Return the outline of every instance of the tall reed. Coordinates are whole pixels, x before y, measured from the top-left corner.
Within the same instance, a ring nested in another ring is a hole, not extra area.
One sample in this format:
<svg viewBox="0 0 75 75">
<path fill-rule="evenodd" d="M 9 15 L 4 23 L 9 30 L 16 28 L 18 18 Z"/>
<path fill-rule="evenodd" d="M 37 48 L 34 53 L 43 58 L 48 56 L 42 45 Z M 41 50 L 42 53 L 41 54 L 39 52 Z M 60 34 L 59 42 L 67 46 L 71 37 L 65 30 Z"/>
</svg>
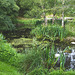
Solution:
<svg viewBox="0 0 75 75">
<path fill-rule="evenodd" d="M 61 40 L 65 37 L 67 36 L 67 31 L 65 30 L 64 32 L 64 28 L 58 25 L 50 25 L 46 26 L 40 25 L 42 26 L 37 26 L 36 28 L 31 31 L 31 35 L 32 34 L 38 38 L 43 38 L 52 40 L 56 40 L 58 38 Z"/>
</svg>

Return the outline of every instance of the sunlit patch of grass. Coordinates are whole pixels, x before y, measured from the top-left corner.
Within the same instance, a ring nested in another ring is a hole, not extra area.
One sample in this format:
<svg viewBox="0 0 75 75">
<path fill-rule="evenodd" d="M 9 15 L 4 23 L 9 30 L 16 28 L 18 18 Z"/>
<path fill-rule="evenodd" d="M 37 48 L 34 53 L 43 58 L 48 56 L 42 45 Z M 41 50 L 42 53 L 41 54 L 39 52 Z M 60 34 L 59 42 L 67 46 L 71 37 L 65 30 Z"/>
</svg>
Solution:
<svg viewBox="0 0 75 75">
<path fill-rule="evenodd" d="M 75 75 L 75 71 L 65 71 L 67 72 L 60 70 L 54 70 L 52 73 L 51 71 L 49 75 Z"/>
<path fill-rule="evenodd" d="M 65 26 L 65 28 L 69 31 L 69 35 L 67 36 L 71 36 L 75 37 L 75 22 L 72 21 L 72 22 L 67 23 Z"/>
<path fill-rule="evenodd" d="M 0 61 L 0 75 L 23 75 L 19 73 L 16 68 L 10 65 Z"/>
<path fill-rule="evenodd" d="M 17 19 L 17 25 L 16 23 L 17 28 L 16 26 L 17 29 L 30 28 L 30 29 L 35 28 L 35 27 L 37 24 L 41 24 L 42 22 L 42 20 L 40 19 Z"/>
</svg>

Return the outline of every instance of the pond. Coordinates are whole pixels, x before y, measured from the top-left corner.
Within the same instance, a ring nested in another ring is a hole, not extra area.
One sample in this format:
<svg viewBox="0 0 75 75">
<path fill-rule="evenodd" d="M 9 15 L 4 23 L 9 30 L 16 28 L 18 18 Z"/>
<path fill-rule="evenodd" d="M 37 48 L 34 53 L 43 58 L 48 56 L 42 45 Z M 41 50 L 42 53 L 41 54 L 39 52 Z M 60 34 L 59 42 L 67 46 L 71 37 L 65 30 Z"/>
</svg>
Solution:
<svg viewBox="0 0 75 75">
<path fill-rule="evenodd" d="M 74 69 L 75 71 L 75 45 L 70 45 L 65 47 L 70 47 L 70 50 L 65 50 L 64 52 L 65 57 L 66 55 L 65 62 L 65 68 L 69 70 L 70 69 Z M 57 47 L 57 54 L 60 54 L 63 50 L 61 47 Z M 58 64 L 59 64 L 60 58 L 59 56 Z"/>
<path fill-rule="evenodd" d="M 5 34 L 6 38 L 8 40 L 8 42 L 12 44 L 12 46 L 17 50 L 17 52 L 19 52 L 19 53 L 25 53 L 25 51 L 31 49 L 33 46 L 40 46 L 44 48 L 44 46 L 46 46 L 47 44 L 51 44 L 51 42 L 47 40 L 44 41 L 38 41 L 38 40 L 36 40 L 36 38 L 27 38 L 27 36 L 25 37 L 26 33 L 24 33 L 26 31 L 20 32 L 23 33 L 21 35 L 20 34 L 17 35 L 17 33 L 20 33 L 18 32 L 15 34 L 12 31 L 12 34 L 10 33 L 7 35 Z M 69 69 L 74 69 L 75 70 L 75 44 L 73 44 L 74 42 L 72 42 L 68 40 L 68 41 L 64 41 L 64 40 L 62 41 L 57 40 L 55 41 L 55 52 L 56 52 L 56 54 L 59 54 L 60 55 L 60 54 L 66 47 L 70 47 L 70 50 L 65 50 L 64 55 L 66 56 L 66 59 L 65 59 L 65 68 L 69 70 Z M 60 61 L 60 56 L 58 60 L 57 67 L 61 65 L 59 65 L 59 61 Z M 12 35 L 11 37 L 10 34 Z M 12 37 L 12 36 L 14 36 Z M 7 33 L 8 33 L 8 32 Z M 28 32 L 29 33 L 29 32 Z M 28 35 L 29 35 L 29 34 Z M 10 37 L 9 37 L 10 36 Z"/>
<path fill-rule="evenodd" d="M 55 50 L 56 54 L 59 54 L 60 56 L 61 51 L 62 53 L 65 48 L 66 50 L 64 52 L 65 57 L 66 55 L 65 64 L 65 68 L 68 69 L 75 69 L 75 45 L 71 44 L 71 42 L 55 42 Z M 17 52 L 21 53 L 25 53 L 27 49 L 28 51 L 30 49 L 34 46 L 40 46 L 44 48 L 44 46 L 45 46 L 49 43 L 51 42 L 49 41 L 44 41 L 40 42 L 42 41 L 38 41 L 35 39 L 36 40 L 29 38 L 19 38 L 17 39 L 11 40 L 11 45 L 12 43 L 13 47 L 17 49 Z M 59 65 L 60 60 L 60 57 L 59 57 L 57 65 L 59 66 L 56 67 L 59 67 L 60 63 Z M 68 47 L 69 47 L 69 48 L 68 49 Z"/>
</svg>

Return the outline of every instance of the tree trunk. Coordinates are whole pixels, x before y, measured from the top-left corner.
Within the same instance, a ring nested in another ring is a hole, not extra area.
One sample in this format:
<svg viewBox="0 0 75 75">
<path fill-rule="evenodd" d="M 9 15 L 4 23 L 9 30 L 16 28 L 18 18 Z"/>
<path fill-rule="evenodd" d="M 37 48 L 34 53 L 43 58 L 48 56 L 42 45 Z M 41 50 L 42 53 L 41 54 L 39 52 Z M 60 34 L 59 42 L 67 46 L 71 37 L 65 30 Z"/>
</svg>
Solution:
<svg viewBox="0 0 75 75">
<path fill-rule="evenodd" d="M 62 27 L 66 27 L 64 25 L 64 0 L 63 0 L 62 5 L 63 5 L 62 16 Z"/>
<path fill-rule="evenodd" d="M 64 10 L 62 13 L 62 27 L 64 27 Z"/>
<path fill-rule="evenodd" d="M 43 12 L 44 22 L 47 27 L 47 20 L 46 15 L 44 9 L 44 5 L 43 5 L 41 0 L 40 1 Z"/>
<path fill-rule="evenodd" d="M 47 25 L 47 19 L 44 11 L 43 15 L 44 13 L 44 20 L 46 27 Z"/>
<path fill-rule="evenodd" d="M 55 17 L 55 13 L 53 13 L 52 25 L 53 23 L 54 25 Z"/>
</svg>

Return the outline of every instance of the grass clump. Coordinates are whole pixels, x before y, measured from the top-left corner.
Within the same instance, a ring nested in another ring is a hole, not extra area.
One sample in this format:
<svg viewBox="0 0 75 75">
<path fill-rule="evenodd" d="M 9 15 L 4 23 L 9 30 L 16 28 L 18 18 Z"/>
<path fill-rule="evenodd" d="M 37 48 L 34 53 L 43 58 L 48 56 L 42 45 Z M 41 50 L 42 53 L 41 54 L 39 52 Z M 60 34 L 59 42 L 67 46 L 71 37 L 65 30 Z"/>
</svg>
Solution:
<svg viewBox="0 0 75 75">
<path fill-rule="evenodd" d="M 49 73 L 48 75 L 75 75 L 75 71 L 71 70 L 72 71 L 68 71 L 58 70 L 54 70 L 54 71 Z"/>
<path fill-rule="evenodd" d="M 48 69 L 45 69 L 41 67 L 39 68 L 35 68 L 34 70 L 27 74 L 28 75 L 48 75 L 49 71 L 48 73 Z"/>
<path fill-rule="evenodd" d="M 38 51 L 30 50 L 32 51 L 29 51 L 26 55 L 25 53 L 25 57 L 23 58 L 25 58 L 23 64 L 22 63 L 23 69 L 26 73 L 27 73 L 31 71 L 36 68 L 36 67 L 41 66 L 41 53 Z"/>
<path fill-rule="evenodd" d="M 59 26 L 55 25 L 51 25 L 45 26 L 42 25 L 35 28 L 35 29 L 31 31 L 31 34 L 35 35 L 37 38 L 44 38 L 52 40 L 54 40 L 58 37 L 60 40 L 67 36 L 68 33 L 66 29 L 64 32 L 64 28 L 58 25 Z"/>
</svg>

